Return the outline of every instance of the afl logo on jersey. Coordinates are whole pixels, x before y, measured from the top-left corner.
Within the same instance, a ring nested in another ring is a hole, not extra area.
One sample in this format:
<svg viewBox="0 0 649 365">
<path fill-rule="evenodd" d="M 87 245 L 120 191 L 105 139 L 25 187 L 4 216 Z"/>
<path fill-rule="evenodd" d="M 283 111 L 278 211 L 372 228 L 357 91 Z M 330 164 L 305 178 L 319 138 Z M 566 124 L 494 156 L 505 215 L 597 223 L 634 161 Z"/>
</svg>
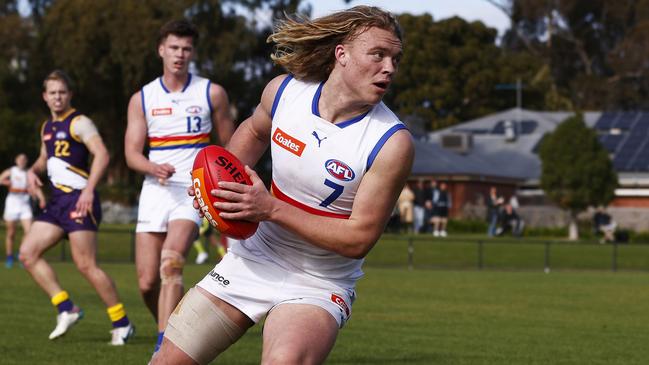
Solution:
<svg viewBox="0 0 649 365">
<path fill-rule="evenodd" d="M 194 115 L 199 114 L 202 112 L 202 108 L 199 106 L 190 106 L 185 109 L 187 113 L 192 114 Z"/>
<path fill-rule="evenodd" d="M 330 159 L 325 162 L 325 167 L 328 173 L 335 178 L 342 181 L 350 181 L 354 179 L 355 175 L 354 171 L 345 163 L 341 161 L 334 159 Z"/>
<path fill-rule="evenodd" d="M 67 134 L 63 131 L 60 131 L 56 133 L 55 138 L 58 139 L 63 139 L 67 138 Z"/>
</svg>

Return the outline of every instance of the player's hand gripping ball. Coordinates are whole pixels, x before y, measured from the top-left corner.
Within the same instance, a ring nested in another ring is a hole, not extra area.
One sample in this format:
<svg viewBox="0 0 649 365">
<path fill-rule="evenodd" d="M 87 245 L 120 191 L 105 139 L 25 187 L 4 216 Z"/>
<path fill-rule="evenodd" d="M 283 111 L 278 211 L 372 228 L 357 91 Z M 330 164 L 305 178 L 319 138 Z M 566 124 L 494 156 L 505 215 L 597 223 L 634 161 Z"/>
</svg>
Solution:
<svg viewBox="0 0 649 365">
<path fill-rule="evenodd" d="M 257 229 L 259 223 L 240 220 L 232 220 L 221 218 L 217 209 L 213 206 L 213 202 L 222 202 L 227 200 L 215 197 L 209 193 L 213 189 L 218 189 L 218 182 L 223 181 L 236 182 L 252 186 L 252 181 L 245 171 L 244 166 L 232 153 L 221 147 L 215 145 L 211 145 L 200 150 L 195 159 L 192 172 L 192 187 L 200 209 L 211 225 L 227 236 L 238 239 L 244 239 L 252 236 Z"/>
</svg>

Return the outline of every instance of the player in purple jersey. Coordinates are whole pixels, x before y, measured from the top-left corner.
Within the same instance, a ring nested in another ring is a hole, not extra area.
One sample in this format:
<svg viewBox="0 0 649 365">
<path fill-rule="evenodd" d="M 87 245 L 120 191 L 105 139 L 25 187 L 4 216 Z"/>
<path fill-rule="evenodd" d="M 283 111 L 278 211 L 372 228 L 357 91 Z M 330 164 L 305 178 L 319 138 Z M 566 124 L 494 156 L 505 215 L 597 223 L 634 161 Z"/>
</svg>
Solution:
<svg viewBox="0 0 649 365">
<path fill-rule="evenodd" d="M 70 79 L 64 72 L 57 70 L 49 74 L 44 81 L 43 98 L 49 108 L 51 116 L 43 125 L 41 131 L 41 148 L 39 157 L 28 171 L 28 182 L 31 188 L 43 185 L 37 174 L 47 171 L 51 192 L 51 199 L 32 225 L 23 240 L 20 251 L 20 259 L 34 280 L 47 293 L 58 312 L 56 329 L 49 335 L 50 341 L 63 335 L 83 317 L 83 311 L 73 303 L 67 291 L 63 290 L 52 268 L 42 257 L 43 253 L 67 235 L 73 259 L 78 269 L 93 287 L 107 307 L 107 312 L 113 326 L 111 345 L 123 345 L 134 334 L 134 330 L 120 301 L 113 281 L 96 263 L 97 230 L 101 219 L 101 206 L 95 188 L 108 165 L 109 156 L 102 139 L 92 121 L 71 107 L 72 92 Z M 88 167 L 88 158 L 93 154 L 92 164 Z"/>
</svg>

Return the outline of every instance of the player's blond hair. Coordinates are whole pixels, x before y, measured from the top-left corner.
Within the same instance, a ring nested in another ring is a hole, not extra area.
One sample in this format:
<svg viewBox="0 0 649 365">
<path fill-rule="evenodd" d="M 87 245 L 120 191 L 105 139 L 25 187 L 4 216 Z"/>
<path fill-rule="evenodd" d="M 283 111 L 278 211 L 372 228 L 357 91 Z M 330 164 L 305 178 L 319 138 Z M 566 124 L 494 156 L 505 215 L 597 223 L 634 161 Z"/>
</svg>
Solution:
<svg viewBox="0 0 649 365">
<path fill-rule="evenodd" d="M 375 27 L 393 32 L 398 39 L 402 39 L 400 27 L 395 16 L 377 7 L 365 6 L 357 6 L 349 9 L 311 20 L 301 16 L 288 17 L 278 23 L 274 33 L 268 37 L 267 42 L 275 42 L 275 47 L 271 59 L 277 64 L 283 67 L 297 79 L 317 82 L 326 80 L 333 69 L 335 62 L 335 47 L 353 40 L 359 35 L 371 27 Z"/>
<path fill-rule="evenodd" d="M 73 84 L 71 79 L 65 71 L 57 69 L 48 74 L 46 78 L 44 79 L 43 84 L 43 91 L 47 90 L 47 81 L 59 81 L 64 83 L 69 91 L 72 91 L 74 85 Z"/>
</svg>

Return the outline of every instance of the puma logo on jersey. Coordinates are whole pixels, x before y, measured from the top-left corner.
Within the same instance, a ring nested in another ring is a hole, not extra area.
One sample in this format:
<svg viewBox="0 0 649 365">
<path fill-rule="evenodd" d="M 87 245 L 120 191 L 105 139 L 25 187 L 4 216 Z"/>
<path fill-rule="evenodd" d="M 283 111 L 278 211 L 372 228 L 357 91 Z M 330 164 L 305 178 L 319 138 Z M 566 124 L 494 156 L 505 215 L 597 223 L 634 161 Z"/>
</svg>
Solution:
<svg viewBox="0 0 649 365">
<path fill-rule="evenodd" d="M 318 147 L 320 147 L 322 141 L 323 141 L 328 138 L 326 137 L 322 137 L 324 138 L 320 139 L 316 131 L 313 131 L 312 134 L 317 140 L 318 142 Z"/>
<path fill-rule="evenodd" d="M 306 144 L 293 137 L 289 135 L 283 131 L 281 129 L 277 128 L 274 133 L 272 139 L 276 144 L 288 151 L 298 156 L 301 156 L 305 148 Z"/>
<path fill-rule="evenodd" d="M 351 167 L 345 163 L 341 161 L 334 159 L 330 159 L 325 162 L 325 167 L 328 173 L 333 177 L 339 180 L 344 181 L 349 181 L 354 180 L 355 174 Z"/>
</svg>

